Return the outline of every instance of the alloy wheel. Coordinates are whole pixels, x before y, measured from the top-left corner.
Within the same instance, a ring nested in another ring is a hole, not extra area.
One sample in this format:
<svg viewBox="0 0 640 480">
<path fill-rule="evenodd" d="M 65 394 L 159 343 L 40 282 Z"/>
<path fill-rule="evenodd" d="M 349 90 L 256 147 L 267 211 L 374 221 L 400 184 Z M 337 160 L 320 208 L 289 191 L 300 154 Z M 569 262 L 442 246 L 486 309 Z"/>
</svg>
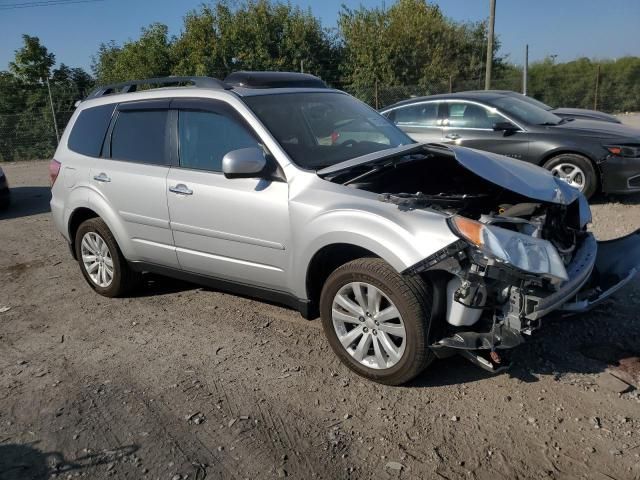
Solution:
<svg viewBox="0 0 640 480">
<path fill-rule="evenodd" d="M 388 296 L 378 288 L 368 283 L 362 282 L 352 282 L 343 286 L 335 295 L 332 305 L 332 321 L 335 332 L 344 349 L 357 361 L 368 368 L 377 369 L 387 369 L 392 367 L 400 361 L 404 353 L 406 344 L 406 329 L 400 313 Z"/>
<path fill-rule="evenodd" d="M 82 239 L 81 244 L 81 253 L 83 265 L 88 275 L 94 284 L 102 288 L 107 288 L 112 283 L 114 275 L 114 267 L 112 255 L 107 244 L 101 236 L 97 233 L 92 231 L 85 234 Z"/>
<path fill-rule="evenodd" d="M 555 176 L 559 178 L 580 191 L 583 192 L 585 188 L 586 176 L 582 169 L 571 163 L 561 163 L 556 165 L 551 169 L 551 173 Z"/>
</svg>

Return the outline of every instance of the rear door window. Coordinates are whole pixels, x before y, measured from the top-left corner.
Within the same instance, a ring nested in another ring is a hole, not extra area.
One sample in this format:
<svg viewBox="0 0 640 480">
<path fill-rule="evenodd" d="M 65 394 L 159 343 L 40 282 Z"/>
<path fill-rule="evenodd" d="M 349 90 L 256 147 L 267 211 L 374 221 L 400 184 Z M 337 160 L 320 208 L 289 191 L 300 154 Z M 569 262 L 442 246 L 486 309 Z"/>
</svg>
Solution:
<svg viewBox="0 0 640 480">
<path fill-rule="evenodd" d="M 100 157 L 103 142 L 115 108 L 115 104 L 110 104 L 85 109 L 81 111 L 72 128 L 68 142 L 68 148 L 73 151 L 81 154 L 93 157 Z"/>
<path fill-rule="evenodd" d="M 166 165 L 170 164 L 168 144 L 169 146 L 169 111 L 164 109 L 155 109 L 151 110 L 120 110 L 111 134 L 111 159 L 148 164 Z"/>
</svg>

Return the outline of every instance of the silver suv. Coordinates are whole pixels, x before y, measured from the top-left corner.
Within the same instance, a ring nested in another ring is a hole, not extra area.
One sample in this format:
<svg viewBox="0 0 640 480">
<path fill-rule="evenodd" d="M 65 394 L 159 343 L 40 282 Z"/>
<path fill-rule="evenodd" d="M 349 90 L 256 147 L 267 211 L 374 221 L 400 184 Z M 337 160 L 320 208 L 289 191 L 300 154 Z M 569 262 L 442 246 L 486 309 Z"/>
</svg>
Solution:
<svg viewBox="0 0 640 480">
<path fill-rule="evenodd" d="M 586 229 L 591 217 L 585 197 L 541 168 L 504 157 L 454 146 L 416 144 L 382 115 L 345 93 L 331 89 L 315 76 L 277 72 L 236 72 L 223 81 L 200 77 L 177 77 L 139 81 L 100 87 L 79 105 L 65 131 L 51 165 L 53 218 L 91 288 L 108 297 L 125 295 L 138 285 L 144 272 L 154 272 L 292 306 L 309 319 L 320 314 L 327 339 L 340 359 L 356 373 L 385 384 L 402 384 L 419 374 L 434 358 L 460 353 L 487 370 L 498 371 L 508 364 L 505 353 L 539 326 L 541 317 L 555 310 L 573 313 L 591 308 L 632 278 L 640 261 L 640 233 L 599 245 Z"/>
</svg>

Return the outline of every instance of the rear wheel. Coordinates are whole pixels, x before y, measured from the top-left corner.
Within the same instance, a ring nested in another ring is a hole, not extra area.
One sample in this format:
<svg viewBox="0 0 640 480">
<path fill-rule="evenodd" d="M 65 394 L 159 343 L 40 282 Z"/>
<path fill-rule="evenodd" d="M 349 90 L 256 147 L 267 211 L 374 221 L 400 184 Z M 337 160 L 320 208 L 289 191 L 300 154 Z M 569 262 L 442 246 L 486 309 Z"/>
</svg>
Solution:
<svg viewBox="0 0 640 480">
<path fill-rule="evenodd" d="M 551 173 L 569 184 L 580 191 L 589 199 L 596 191 L 598 186 L 598 177 L 593 163 L 587 158 L 578 154 L 568 154 L 561 154 L 551 159 L 544 164 L 545 168 L 551 171 Z"/>
<path fill-rule="evenodd" d="M 432 302 L 431 291 L 421 278 L 403 276 L 381 259 L 365 258 L 351 261 L 335 270 L 326 281 L 321 294 L 320 309 L 324 331 L 333 350 L 344 364 L 357 373 L 376 382 L 392 385 L 403 384 L 416 376 L 435 358 L 428 346 L 427 338 Z"/>
<path fill-rule="evenodd" d="M 140 274 L 131 270 L 120 250 L 115 239 L 107 226 L 101 218 L 92 218 L 82 223 L 77 230 L 75 240 L 76 256 L 85 279 L 94 290 L 104 296 L 111 297 L 122 296 L 131 291 L 138 285 L 141 278 Z"/>
</svg>

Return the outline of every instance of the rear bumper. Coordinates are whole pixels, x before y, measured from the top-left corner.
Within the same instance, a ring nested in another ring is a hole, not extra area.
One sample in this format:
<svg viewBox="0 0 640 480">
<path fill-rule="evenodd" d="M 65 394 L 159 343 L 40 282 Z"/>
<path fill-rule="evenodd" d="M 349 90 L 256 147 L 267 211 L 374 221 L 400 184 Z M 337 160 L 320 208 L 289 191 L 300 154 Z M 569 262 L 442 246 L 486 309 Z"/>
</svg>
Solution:
<svg viewBox="0 0 640 480">
<path fill-rule="evenodd" d="M 602 190 L 606 193 L 629 193 L 640 192 L 640 158 L 629 158 L 614 156 L 608 156 L 600 165 L 602 180 Z"/>
</svg>

